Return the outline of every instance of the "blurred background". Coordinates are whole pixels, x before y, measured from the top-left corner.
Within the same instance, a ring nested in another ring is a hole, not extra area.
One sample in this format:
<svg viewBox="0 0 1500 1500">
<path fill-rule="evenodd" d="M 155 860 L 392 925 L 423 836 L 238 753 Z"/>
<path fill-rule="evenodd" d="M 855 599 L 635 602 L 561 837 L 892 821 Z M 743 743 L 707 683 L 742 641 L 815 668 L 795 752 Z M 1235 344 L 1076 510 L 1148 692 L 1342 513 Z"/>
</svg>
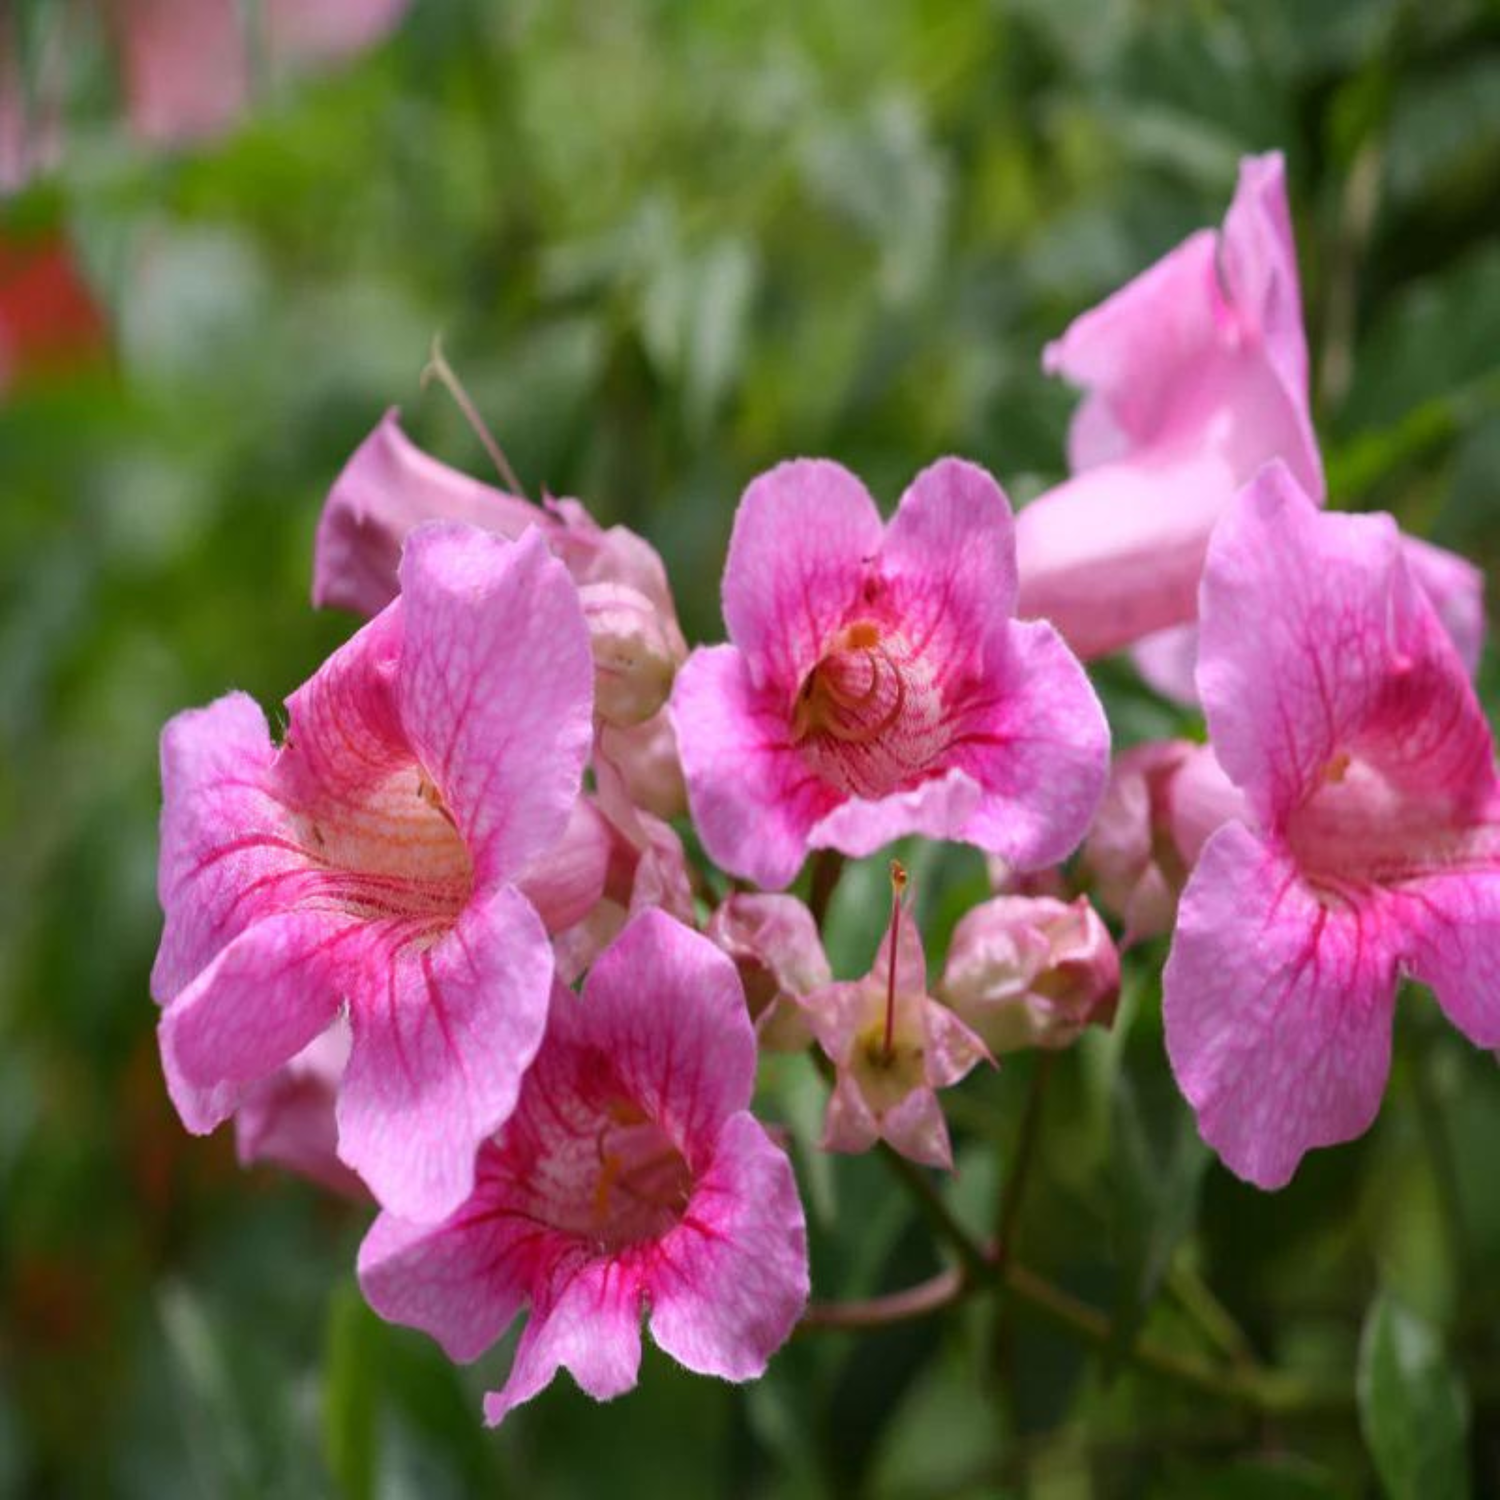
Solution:
<svg viewBox="0 0 1500 1500">
<path fill-rule="evenodd" d="M 1242 152 L 1287 153 L 1328 485 L 1336 505 L 1393 509 L 1404 525 L 1493 564 L 1500 546 L 1500 7 L 1491 0 L 804 0 L 792 7 L 719 0 L 411 0 L 351 44 L 260 47 L 229 86 L 211 83 L 208 36 L 186 139 L 144 96 L 153 76 L 128 27 L 175 9 L 161 0 L 3 5 L 0 48 L 0 452 L 0 1495 L 175 1496 L 1320 1496 L 1500 1494 L 1500 1078 L 1415 994 L 1403 1000 L 1388 1104 L 1363 1142 L 1313 1156 L 1281 1195 L 1259 1195 L 1207 1161 L 1165 1067 L 1151 949 L 1129 971 L 1119 1026 L 1061 1060 L 1020 1241 L 1026 1258 L 1116 1320 L 1102 1355 L 1015 1308 L 985 1305 L 874 1335 L 802 1335 L 750 1389 L 693 1379 L 649 1353 L 637 1393 L 598 1409 L 563 1379 L 491 1435 L 478 1408 L 505 1355 L 456 1373 L 425 1338 L 381 1325 L 359 1303 L 351 1265 L 367 1213 L 265 1169 L 239 1171 L 230 1135 L 188 1138 L 163 1092 L 146 979 L 156 940 L 156 733 L 169 714 L 240 686 L 272 708 L 352 627 L 308 606 L 312 528 L 330 480 L 390 403 L 431 451 L 488 478 L 483 452 L 445 394 L 417 383 L 435 332 L 523 478 L 643 531 L 665 555 L 690 640 L 720 636 L 716 583 L 738 493 L 759 469 L 794 453 L 838 457 L 889 504 L 919 466 L 950 450 L 978 459 L 1021 501 L 1061 476 L 1070 392 L 1040 374 L 1040 348 L 1083 309 L 1227 207 Z M 818 1294 L 856 1296 L 918 1280 L 938 1265 L 927 1234 L 877 1164 L 803 1158 Z M 1194 1349 L 1213 1326 L 1316 1382 L 1329 1398 L 1272 1418 L 1162 1381 L 1131 1363 L 1135 1334 Z M 982 1216 L 1012 1141 L 1031 1063 L 1022 1058 L 960 1092 L 957 1208 Z M 985 886 L 976 859 L 916 855 L 923 921 L 935 941 Z M 844 976 L 868 967 L 882 868 L 855 869 L 837 899 L 831 948 Z M 1121 744 L 1185 724 L 1110 664 L 1099 673 Z M 767 1109 L 807 1137 L 817 1089 L 791 1065 L 767 1077 Z"/>
</svg>

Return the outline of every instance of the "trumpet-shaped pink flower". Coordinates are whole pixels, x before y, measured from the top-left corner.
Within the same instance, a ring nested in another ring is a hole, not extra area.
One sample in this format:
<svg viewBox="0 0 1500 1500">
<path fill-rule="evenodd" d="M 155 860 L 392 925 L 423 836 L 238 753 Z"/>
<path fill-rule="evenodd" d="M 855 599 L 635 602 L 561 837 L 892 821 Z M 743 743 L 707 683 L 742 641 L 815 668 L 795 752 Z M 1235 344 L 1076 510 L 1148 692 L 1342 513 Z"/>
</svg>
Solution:
<svg viewBox="0 0 1500 1500">
<path fill-rule="evenodd" d="M 794 896 L 775 894 L 736 893 L 727 898 L 712 914 L 704 934 L 736 963 L 760 1044 L 772 1050 L 799 1051 L 807 1047 L 812 1037 L 800 1000 L 832 983 L 832 974 L 814 918 L 808 908 Z"/>
<path fill-rule="evenodd" d="M 857 857 L 910 832 L 971 842 L 1025 868 L 1057 861 L 1080 841 L 1104 785 L 1109 737 L 1103 714 L 1082 670 L 1050 626 L 1010 619 L 1016 591 L 1012 516 L 1003 492 L 982 468 L 949 458 L 919 474 L 887 527 L 860 481 L 836 463 L 806 460 L 783 464 L 750 484 L 737 513 L 722 590 L 731 645 L 696 651 L 679 674 L 670 703 L 692 812 L 706 849 L 721 867 L 771 888 L 789 883 L 811 847 L 832 847 Z"/>
<path fill-rule="evenodd" d="M 1219 825 L 1246 812 L 1243 796 L 1224 774 L 1210 747 L 1183 740 L 1142 743 L 1116 757 L 1108 786 L 1081 856 L 1102 907 L 1125 922 L 1125 946 L 1171 930 L 1180 892 L 1206 840 Z"/>
<path fill-rule="evenodd" d="M 926 966 L 920 933 L 901 900 L 906 876 L 899 864 L 892 864 L 894 897 L 890 924 L 868 975 L 861 980 L 830 985 L 809 995 L 803 1003 L 816 1040 L 835 1068 L 836 1077 L 825 1118 L 822 1149 L 850 1153 L 866 1152 L 881 1139 L 910 1159 L 935 1167 L 952 1168 L 952 1147 L 936 1090 L 958 1083 L 988 1053 L 983 1043 L 949 1008 L 927 994 Z"/>
<path fill-rule="evenodd" d="M 655 910 L 636 919 L 595 965 L 579 998 L 559 989 L 552 1005 L 547 1034 L 509 1122 L 482 1151 L 473 1195 L 445 1224 L 422 1228 L 382 1214 L 360 1250 L 359 1275 L 366 1297 L 382 1317 L 430 1332 L 454 1361 L 470 1362 L 494 1343 L 523 1307 L 530 1311 L 506 1384 L 485 1401 L 490 1424 L 544 1388 L 562 1366 L 595 1399 L 610 1399 L 636 1384 L 644 1314 L 659 1346 L 690 1370 L 738 1381 L 757 1377 L 795 1324 L 809 1292 L 805 1227 L 791 1164 L 749 1112 L 757 1060 L 754 1040 L 734 967 L 713 945 Z"/>
<path fill-rule="evenodd" d="M 314 562 L 313 602 L 372 615 L 395 596 L 401 544 L 414 526 L 433 519 L 459 520 L 510 538 L 537 527 L 579 586 L 597 669 L 596 711 L 607 724 L 638 727 L 661 710 L 686 649 L 661 558 L 645 540 L 621 525 L 603 530 L 577 501 L 565 499 L 538 506 L 457 471 L 424 453 L 405 436 L 393 407 L 351 457 L 329 493 L 318 528 Z"/>
<path fill-rule="evenodd" d="M 537 536 L 510 544 L 463 526 L 436 525 L 412 535 L 402 566 L 403 596 L 342 647 L 289 701 L 287 739 L 276 749 L 259 708 L 242 693 L 174 718 L 163 734 L 164 807 L 159 888 L 167 920 L 153 974 L 153 994 L 166 1007 L 159 1032 L 170 1091 L 188 1128 L 205 1133 L 233 1113 L 251 1088 L 300 1052 L 347 1008 L 353 1044 L 337 1100 L 338 1152 L 384 1203 L 413 1218 L 441 1218 L 470 1192 L 475 1147 L 506 1118 L 543 1031 L 554 962 L 540 919 L 513 883 L 531 859 L 557 842 L 576 796 L 590 737 L 590 659 L 576 590 Z"/>
<path fill-rule="evenodd" d="M 1199 581 L 1211 531 L 1238 491 L 1267 461 L 1283 460 L 1304 490 L 1321 504 L 1325 485 L 1309 410 L 1306 344 L 1283 160 L 1275 153 L 1243 160 L 1236 192 L 1220 231 L 1201 230 L 1095 308 L 1081 315 L 1044 354 L 1045 367 L 1085 389 L 1070 430 L 1069 457 L 1074 476 L 1039 498 L 1018 516 L 1019 614 L 1050 619 L 1083 660 L 1131 646 L 1146 679 L 1169 696 L 1193 702 Z M 1482 576 L 1462 558 L 1413 539 L 1411 561 L 1472 672 L 1483 636 Z"/>
<path fill-rule="evenodd" d="M 1495 985 L 1495 954 L 1500 948 L 1500 795 L 1489 728 L 1453 646 L 1411 572 L 1390 517 L 1319 515 L 1285 469 L 1274 465 L 1247 488 L 1214 537 L 1205 574 L 1199 683 L 1218 760 L 1248 799 L 1249 821 L 1225 823 L 1208 842 L 1185 889 L 1164 982 L 1166 1040 L 1174 1071 L 1207 1139 L 1233 1171 L 1267 1189 L 1284 1185 L 1307 1149 L 1353 1138 L 1370 1126 L 1388 1073 L 1393 1002 L 1402 974 L 1430 985 L 1447 1016 L 1478 1046 L 1500 1047 L 1500 992 Z"/>
<path fill-rule="evenodd" d="M 1045 366 L 1088 392 L 1074 417 L 1068 451 L 1075 476 L 1023 509 L 1017 525 L 1021 615 L 1049 618 L 1082 658 L 1102 655 L 1196 618 L 1198 585 L 1210 532 L 1236 492 L 1268 459 L 1284 458 L 1307 491 L 1321 500 L 1324 479 L 1308 410 L 1307 359 L 1295 255 L 1281 157 L 1246 158 L 1222 231 L 1201 230 L 1097 307 L 1079 317 L 1045 353 Z"/>
<path fill-rule="evenodd" d="M 1073 1044 L 1088 1024 L 1107 1026 L 1113 1021 L 1119 990 L 1119 957 L 1109 933 L 1085 896 L 1068 903 L 1045 896 L 999 896 L 968 911 L 956 926 L 948 949 L 939 995 L 994 1054 L 1030 1047 L 1060 1049 Z"/>
</svg>

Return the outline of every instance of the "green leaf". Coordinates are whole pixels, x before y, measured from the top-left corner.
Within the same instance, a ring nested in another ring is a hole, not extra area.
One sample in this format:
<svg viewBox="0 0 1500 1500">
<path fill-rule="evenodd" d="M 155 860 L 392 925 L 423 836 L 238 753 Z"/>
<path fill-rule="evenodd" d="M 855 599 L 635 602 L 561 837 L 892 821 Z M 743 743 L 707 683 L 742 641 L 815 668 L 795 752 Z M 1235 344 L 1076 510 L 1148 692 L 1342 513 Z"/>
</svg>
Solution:
<svg viewBox="0 0 1500 1500">
<path fill-rule="evenodd" d="M 323 1437 L 328 1465 L 342 1493 L 351 1500 L 367 1500 L 374 1495 L 376 1474 L 376 1418 L 379 1396 L 378 1324 L 354 1285 L 346 1282 L 330 1299 L 323 1399 Z"/>
<path fill-rule="evenodd" d="M 1357 1384 L 1361 1429 L 1384 1488 L 1391 1500 L 1461 1500 L 1470 1493 L 1467 1457 L 1468 1399 L 1462 1381 L 1448 1362 L 1436 1331 L 1383 1292 L 1371 1307 L 1361 1340 Z"/>
</svg>

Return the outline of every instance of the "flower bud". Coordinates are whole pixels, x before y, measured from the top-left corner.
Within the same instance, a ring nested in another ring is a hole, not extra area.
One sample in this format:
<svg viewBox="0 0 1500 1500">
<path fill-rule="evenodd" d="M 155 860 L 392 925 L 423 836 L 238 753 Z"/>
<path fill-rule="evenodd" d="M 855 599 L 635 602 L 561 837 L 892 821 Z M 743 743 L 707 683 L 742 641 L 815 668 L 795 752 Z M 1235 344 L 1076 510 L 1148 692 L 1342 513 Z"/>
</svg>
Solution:
<svg viewBox="0 0 1500 1500">
<path fill-rule="evenodd" d="M 1031 1046 L 1061 1048 L 1072 1044 L 1087 1024 L 1107 1025 L 1112 1021 L 1119 987 L 1119 959 L 1108 931 L 1085 897 L 1068 904 L 1047 897 L 999 896 L 974 908 L 962 918 L 952 936 L 939 995 L 995 1054 Z"/>
<path fill-rule="evenodd" d="M 626 584 L 598 582 L 581 585 L 579 592 L 589 630 L 596 675 L 595 713 L 609 724 L 636 726 L 653 716 L 666 703 L 680 659 L 657 609 L 645 595 Z"/>
<path fill-rule="evenodd" d="M 1083 863 L 1102 907 L 1125 922 L 1125 946 L 1171 929 L 1175 917 L 1177 899 L 1205 841 L 1218 826 L 1245 811 L 1242 796 L 1224 774 L 1209 747 L 1182 740 L 1141 744 L 1116 757 L 1108 787 L 1083 850 Z"/>
<path fill-rule="evenodd" d="M 811 1041 L 811 1032 L 797 1001 L 833 981 L 831 970 L 810 911 L 795 897 L 771 894 L 735 894 L 719 906 L 710 919 L 705 934 L 736 963 L 761 1043 L 771 1050 L 792 1051 L 804 1049 Z"/>
</svg>

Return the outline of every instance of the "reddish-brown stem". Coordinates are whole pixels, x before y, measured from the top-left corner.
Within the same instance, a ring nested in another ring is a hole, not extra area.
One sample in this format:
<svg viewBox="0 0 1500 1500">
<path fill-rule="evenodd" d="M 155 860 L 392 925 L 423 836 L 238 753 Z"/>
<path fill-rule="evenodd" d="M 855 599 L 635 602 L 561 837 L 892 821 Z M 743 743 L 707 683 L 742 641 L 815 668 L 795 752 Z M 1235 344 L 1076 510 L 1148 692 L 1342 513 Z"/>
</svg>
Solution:
<svg viewBox="0 0 1500 1500">
<path fill-rule="evenodd" d="M 957 1267 L 953 1267 L 909 1288 L 864 1300 L 809 1304 L 801 1320 L 801 1327 L 808 1329 L 842 1329 L 857 1330 L 883 1327 L 927 1316 L 957 1302 L 974 1289 L 974 1283 Z"/>
</svg>

